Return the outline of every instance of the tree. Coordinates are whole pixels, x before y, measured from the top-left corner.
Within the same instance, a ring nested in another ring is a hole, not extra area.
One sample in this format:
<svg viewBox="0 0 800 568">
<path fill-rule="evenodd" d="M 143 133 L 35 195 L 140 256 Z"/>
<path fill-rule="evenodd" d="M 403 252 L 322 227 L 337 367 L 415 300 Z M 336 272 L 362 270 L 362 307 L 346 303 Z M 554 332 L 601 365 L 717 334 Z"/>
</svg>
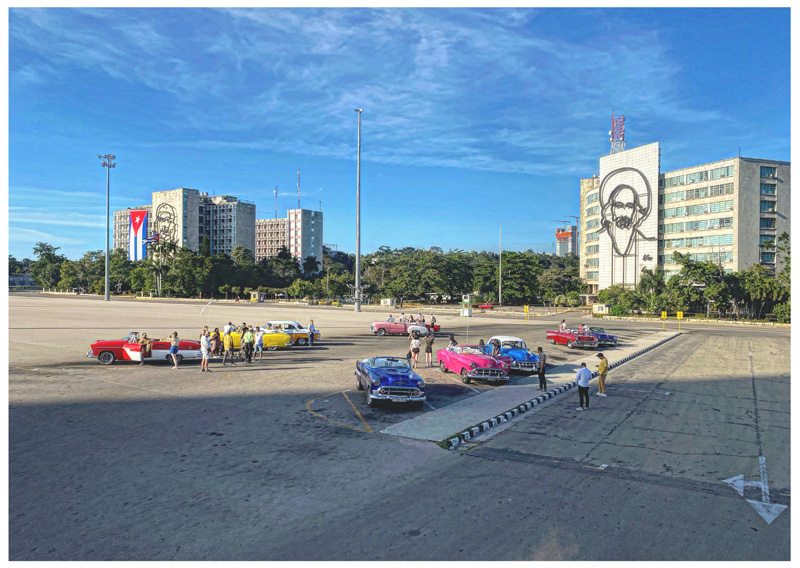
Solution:
<svg viewBox="0 0 800 568">
<path fill-rule="evenodd" d="M 302 269 L 303 273 L 306 278 L 310 278 L 317 274 L 320 269 L 320 264 L 313 255 L 309 255 L 303 260 Z"/>
<path fill-rule="evenodd" d="M 38 259 L 30 264 L 30 269 L 32 280 L 38 285 L 44 288 L 55 288 L 61 277 L 61 266 L 63 262 L 67 260 L 66 256 L 57 254 L 60 247 L 55 247 L 43 242 L 37 242 L 33 249 L 34 254 Z"/>
<path fill-rule="evenodd" d="M 206 233 L 203 237 L 202 243 L 200 249 L 200 255 L 204 257 L 211 257 L 211 250 L 209 237 Z"/>
</svg>

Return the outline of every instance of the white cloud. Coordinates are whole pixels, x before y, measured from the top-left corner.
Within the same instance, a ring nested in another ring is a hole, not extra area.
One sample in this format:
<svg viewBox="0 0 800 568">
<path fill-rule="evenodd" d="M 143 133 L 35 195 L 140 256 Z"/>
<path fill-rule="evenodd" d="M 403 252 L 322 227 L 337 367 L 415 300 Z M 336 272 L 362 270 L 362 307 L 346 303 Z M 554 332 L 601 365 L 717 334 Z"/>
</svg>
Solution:
<svg viewBox="0 0 800 568">
<path fill-rule="evenodd" d="M 55 246 L 59 246 L 63 244 L 80 245 L 86 244 L 84 240 L 44 232 L 30 229 L 20 228 L 9 228 L 9 241 L 26 243 L 47 242 Z"/>
</svg>

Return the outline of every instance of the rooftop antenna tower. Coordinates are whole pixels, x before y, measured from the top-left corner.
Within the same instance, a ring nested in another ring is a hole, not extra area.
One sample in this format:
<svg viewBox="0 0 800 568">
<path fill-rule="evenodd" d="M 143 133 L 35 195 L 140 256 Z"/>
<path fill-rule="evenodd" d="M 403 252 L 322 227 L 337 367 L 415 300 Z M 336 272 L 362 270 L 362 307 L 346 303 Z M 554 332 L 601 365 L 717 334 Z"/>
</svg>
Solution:
<svg viewBox="0 0 800 568">
<path fill-rule="evenodd" d="M 275 198 L 275 219 L 277 219 L 278 215 L 278 187 L 276 184 L 274 192 Z"/>
<path fill-rule="evenodd" d="M 617 153 L 625 150 L 625 119 L 624 115 L 615 115 L 612 110 L 612 130 L 609 132 L 611 145 L 611 153 Z"/>
<path fill-rule="evenodd" d="M 298 209 L 300 209 L 300 200 L 301 196 L 300 185 L 300 171 L 298 168 L 297 177 L 297 183 L 298 203 Z"/>
</svg>

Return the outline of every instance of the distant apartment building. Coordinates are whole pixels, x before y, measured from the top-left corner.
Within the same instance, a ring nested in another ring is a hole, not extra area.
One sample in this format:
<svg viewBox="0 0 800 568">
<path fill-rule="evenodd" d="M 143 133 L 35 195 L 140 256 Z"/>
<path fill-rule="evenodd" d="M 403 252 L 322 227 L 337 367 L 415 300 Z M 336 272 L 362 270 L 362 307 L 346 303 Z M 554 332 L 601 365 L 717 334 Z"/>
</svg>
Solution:
<svg viewBox="0 0 800 568">
<path fill-rule="evenodd" d="M 113 249 L 120 249 L 127 251 L 129 247 L 130 227 L 130 211 L 147 211 L 149 220 L 146 235 L 151 236 L 155 231 L 153 230 L 152 207 L 150 204 L 137 207 L 123 209 L 114 211 L 113 224 Z"/>
<path fill-rule="evenodd" d="M 229 195 L 211 196 L 196 189 L 186 188 L 180 188 L 172 190 L 152 192 L 152 204 L 133 209 L 145 209 L 149 211 L 148 235 L 159 234 L 161 241 L 174 243 L 179 247 L 186 247 L 192 250 L 199 250 L 205 236 L 209 238 L 211 254 L 223 253 L 230 254 L 234 246 L 243 245 L 255 252 L 255 204 Z M 128 221 L 131 208 L 114 211 L 114 247 L 128 249 Z"/>
<path fill-rule="evenodd" d="M 593 294 L 613 284 L 636 286 L 642 268 L 662 268 L 667 279 L 680 271 L 680 266 L 672 261 L 672 252 L 688 254 L 692 260 L 717 262 L 725 272 L 744 270 L 755 264 L 776 269 L 775 241 L 782 232 L 790 232 L 790 203 L 791 177 L 790 162 L 738 157 L 661 173 L 659 143 L 648 145 L 607 155 L 600 159 L 600 176 L 581 180 L 581 237 L 580 241 L 581 273 Z"/>
<path fill-rule="evenodd" d="M 255 260 L 258 261 L 264 258 L 276 256 L 282 247 L 288 247 L 287 218 L 276 218 L 272 219 L 259 219 L 255 221 Z"/>
<path fill-rule="evenodd" d="M 555 233 L 556 241 L 556 256 L 564 257 L 570 254 L 574 255 L 578 255 L 578 228 L 574 225 L 570 225 L 560 229 L 556 229 Z"/>
<path fill-rule="evenodd" d="M 288 211 L 287 233 L 288 247 L 291 254 L 300 264 L 309 256 L 313 256 L 321 267 L 323 259 L 322 249 L 323 245 L 323 212 L 304 209 L 293 209 Z"/>
</svg>

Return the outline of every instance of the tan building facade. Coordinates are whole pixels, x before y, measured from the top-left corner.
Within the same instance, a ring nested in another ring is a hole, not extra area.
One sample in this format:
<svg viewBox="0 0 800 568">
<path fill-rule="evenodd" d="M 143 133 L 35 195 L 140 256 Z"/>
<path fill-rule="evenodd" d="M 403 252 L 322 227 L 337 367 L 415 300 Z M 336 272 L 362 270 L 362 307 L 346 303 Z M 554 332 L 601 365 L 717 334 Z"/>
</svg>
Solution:
<svg viewBox="0 0 800 568">
<path fill-rule="evenodd" d="M 323 243 L 323 212 L 304 209 L 294 209 L 288 211 L 287 233 L 288 247 L 291 254 L 301 265 L 307 256 L 314 256 L 321 268 L 323 259 L 322 249 Z"/>
<path fill-rule="evenodd" d="M 277 218 L 273 219 L 259 219 L 255 221 L 256 240 L 255 249 L 255 260 L 258 261 L 264 258 L 276 256 L 282 247 L 288 247 L 287 218 Z"/>
<path fill-rule="evenodd" d="M 647 148 L 646 146 L 601 157 L 601 176 L 581 180 L 581 231 L 580 240 L 581 274 L 593 294 L 613 284 L 636 285 L 638 273 L 642 268 L 656 266 L 664 270 L 666 278 L 678 273 L 681 267 L 673 261 L 672 252 L 688 253 L 693 260 L 715 262 L 728 272 L 743 270 L 755 264 L 776 269 L 775 239 L 783 232 L 790 232 L 790 203 L 791 171 L 789 162 L 738 157 L 657 174 L 657 192 L 651 187 L 654 204 L 645 204 L 643 190 L 634 198 L 628 187 L 653 185 L 654 154 L 652 150 L 635 160 L 635 155 L 623 156 L 625 164 L 611 164 L 604 172 L 603 159 Z M 619 169 L 630 168 L 638 172 L 646 171 L 647 185 L 631 172 Z M 607 177 L 614 172 L 629 175 L 629 179 L 615 179 Z M 651 224 L 657 228 L 657 238 L 653 239 Z M 657 255 L 649 249 L 657 246 Z"/>
</svg>

